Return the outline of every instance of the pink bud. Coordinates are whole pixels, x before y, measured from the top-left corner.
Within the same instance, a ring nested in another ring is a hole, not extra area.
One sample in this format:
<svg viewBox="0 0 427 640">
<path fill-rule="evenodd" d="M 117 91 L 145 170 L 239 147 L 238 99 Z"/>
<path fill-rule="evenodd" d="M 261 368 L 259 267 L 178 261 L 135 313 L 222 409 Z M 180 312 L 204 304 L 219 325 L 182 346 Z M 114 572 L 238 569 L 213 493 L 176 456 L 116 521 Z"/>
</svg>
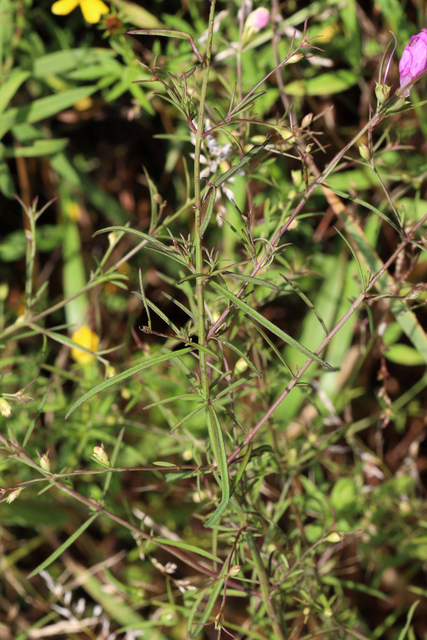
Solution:
<svg viewBox="0 0 427 640">
<path fill-rule="evenodd" d="M 423 28 L 419 34 L 411 37 L 410 41 L 404 50 L 399 64 L 400 82 L 400 87 L 406 87 L 402 95 L 408 96 L 412 87 L 412 82 L 424 72 L 427 70 L 427 29 Z"/>
<path fill-rule="evenodd" d="M 259 31 L 266 27 L 270 21 L 270 13 L 268 9 L 261 7 L 250 13 L 248 17 L 246 22 L 246 26 L 250 26 L 257 31 Z"/>
</svg>

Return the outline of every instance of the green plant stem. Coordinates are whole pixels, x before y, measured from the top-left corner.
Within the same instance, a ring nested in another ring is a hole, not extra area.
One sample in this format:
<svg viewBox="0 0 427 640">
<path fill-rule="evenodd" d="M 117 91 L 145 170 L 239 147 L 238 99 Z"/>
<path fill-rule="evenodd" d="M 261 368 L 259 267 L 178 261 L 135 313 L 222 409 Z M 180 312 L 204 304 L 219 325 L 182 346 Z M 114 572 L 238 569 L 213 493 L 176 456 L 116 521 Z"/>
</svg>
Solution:
<svg viewBox="0 0 427 640">
<path fill-rule="evenodd" d="M 380 278 L 394 262 L 398 256 L 414 239 L 417 232 L 427 221 L 427 213 L 414 227 L 402 242 L 398 246 L 394 252 L 381 268 L 369 281 L 365 289 L 354 301 L 346 313 L 328 334 L 318 348 L 314 353 L 319 355 L 362 303 L 366 298 L 370 290 Z M 244 447 L 251 442 L 256 434 L 275 411 L 277 408 L 295 386 L 305 372 L 313 363 L 313 359 L 309 358 L 299 370 L 283 391 L 273 403 L 268 410 L 253 428 L 247 434 L 241 444 L 237 446 L 227 459 L 228 465 L 233 461 Z"/>
<path fill-rule="evenodd" d="M 278 640 L 284 640 L 284 636 L 278 620 L 278 618 L 271 599 L 269 579 L 262 561 L 259 550 L 253 537 L 251 532 L 246 531 L 246 540 L 257 573 L 263 600 L 267 610 L 270 621 L 273 627 Z"/>
<path fill-rule="evenodd" d="M 17 441 L 8 438 L 0 433 L 0 447 L 9 452 L 10 458 L 17 460 L 35 470 L 42 476 L 44 480 L 49 482 L 61 492 L 85 506 L 92 512 L 98 513 L 103 515 L 122 526 L 136 536 L 168 552 L 198 572 L 211 578 L 218 580 L 221 576 L 215 571 L 206 566 L 178 547 L 167 544 L 120 517 L 106 509 L 103 504 L 82 495 L 69 486 L 56 479 L 65 474 L 56 474 L 45 471 L 26 454 Z M 261 595 L 258 590 L 247 588 L 239 582 L 233 580 L 229 580 L 229 584 L 231 588 L 259 597 Z M 105 471 L 111 471 L 111 468 Z"/>
<path fill-rule="evenodd" d="M 203 77 L 197 126 L 195 145 L 194 168 L 194 176 L 195 202 L 194 206 L 195 216 L 195 232 L 194 241 L 195 245 L 196 273 L 203 273 L 203 254 L 201 229 L 202 219 L 202 203 L 200 177 L 201 170 L 200 163 L 204 125 L 206 98 L 210 68 L 212 49 L 213 27 L 215 4 L 216 0 L 211 0 L 211 7 L 209 19 L 209 26 L 205 67 Z M 206 341 L 205 290 L 205 283 L 203 278 L 199 277 L 197 280 L 197 309 L 198 337 L 199 345 L 204 346 Z M 202 391 L 207 401 L 209 397 L 209 381 L 207 365 L 207 355 L 201 351 L 199 356 L 200 360 L 200 374 Z M 210 414 L 207 412 L 208 420 Z"/>
</svg>

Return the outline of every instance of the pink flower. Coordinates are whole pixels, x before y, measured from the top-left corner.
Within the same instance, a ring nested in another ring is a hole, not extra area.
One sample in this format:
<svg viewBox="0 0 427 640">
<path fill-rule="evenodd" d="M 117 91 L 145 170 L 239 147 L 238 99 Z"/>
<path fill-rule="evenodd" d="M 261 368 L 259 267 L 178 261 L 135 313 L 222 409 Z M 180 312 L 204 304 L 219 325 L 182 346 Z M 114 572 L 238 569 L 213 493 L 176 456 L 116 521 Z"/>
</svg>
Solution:
<svg viewBox="0 0 427 640">
<path fill-rule="evenodd" d="M 261 7 L 250 13 L 246 21 L 246 26 L 252 27 L 256 31 L 260 31 L 268 25 L 270 21 L 270 13 L 268 9 Z"/>
<path fill-rule="evenodd" d="M 419 34 L 412 36 L 402 55 L 399 65 L 400 79 L 400 86 L 406 89 L 401 93 L 404 97 L 408 96 L 412 87 L 411 83 L 427 70 L 427 29 L 423 28 Z"/>
</svg>

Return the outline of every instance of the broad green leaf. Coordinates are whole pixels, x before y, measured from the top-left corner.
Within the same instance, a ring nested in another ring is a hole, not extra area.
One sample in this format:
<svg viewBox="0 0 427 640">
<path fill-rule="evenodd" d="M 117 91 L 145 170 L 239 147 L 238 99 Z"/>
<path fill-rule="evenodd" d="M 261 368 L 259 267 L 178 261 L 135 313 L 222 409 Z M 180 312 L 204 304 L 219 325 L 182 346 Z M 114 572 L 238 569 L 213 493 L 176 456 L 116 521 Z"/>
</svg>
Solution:
<svg viewBox="0 0 427 640">
<path fill-rule="evenodd" d="M 11 109 L 4 115 L 0 117 L 0 139 L 14 126 L 23 122 L 34 123 L 57 114 L 70 107 L 80 99 L 90 96 L 97 90 L 96 86 L 87 86 L 68 90 L 54 95 L 38 99 L 27 105 Z"/>
<path fill-rule="evenodd" d="M 359 75 L 352 71 L 343 69 L 332 72 L 323 73 L 307 80 L 296 80 L 286 85 L 285 90 L 288 95 L 297 96 L 302 96 L 307 95 L 314 96 L 334 94 L 343 92 L 358 83 Z"/>
<path fill-rule="evenodd" d="M 384 351 L 384 355 L 389 361 L 406 366 L 416 366 L 425 365 L 426 363 L 425 357 L 412 347 L 404 344 L 393 344 Z"/>
<path fill-rule="evenodd" d="M 412 220 L 419 221 L 423 216 L 427 214 L 427 203 L 424 199 L 416 198 L 410 198 L 404 197 L 399 199 L 398 203 L 399 209 L 403 208 L 405 215 L 405 220 Z"/>
<path fill-rule="evenodd" d="M 163 25 L 155 16 L 142 7 L 135 3 L 127 0 L 111 0 L 111 4 L 120 10 L 122 9 L 124 13 L 131 23 L 140 28 L 148 29 L 151 28 L 161 28 Z"/>
<path fill-rule="evenodd" d="M 346 38 L 349 43 L 351 42 L 351 46 L 345 47 L 344 52 L 350 62 L 351 66 L 356 68 L 360 67 L 362 58 L 362 42 L 360 24 L 356 2 L 356 0 L 347 0 L 340 8 L 340 13 L 344 26 L 344 30 Z"/>
<path fill-rule="evenodd" d="M 30 77 L 30 73 L 17 68 L 11 71 L 8 78 L 3 83 L 0 88 L 0 113 L 3 113 L 7 107 L 9 103 L 21 85 Z"/>
<path fill-rule="evenodd" d="M 3 195 L 9 198 L 13 198 L 13 196 L 16 190 L 14 184 L 12 176 L 8 166 L 4 161 L 0 161 L 0 190 Z"/>
<path fill-rule="evenodd" d="M 354 509 L 356 497 L 356 486 L 354 480 L 351 478 L 339 478 L 335 483 L 331 492 L 331 503 L 333 508 L 338 512 Z"/>
<path fill-rule="evenodd" d="M 63 151 L 68 144 L 69 140 L 70 139 L 64 138 L 57 139 L 45 140 L 44 139 L 36 140 L 32 146 L 11 148 L 7 148 L 4 153 L 4 157 L 11 157 L 15 158 L 20 157 L 40 157 L 55 154 L 61 151 Z"/>
<path fill-rule="evenodd" d="M 46 76 L 64 74 L 78 68 L 83 69 L 92 66 L 97 63 L 101 65 L 104 61 L 108 61 L 115 57 L 115 52 L 108 48 L 82 48 L 84 47 L 52 52 L 37 58 L 33 61 L 33 77 L 38 78 L 43 78 Z"/>
<path fill-rule="evenodd" d="M 174 352 L 169 352 L 160 356 L 156 356 L 134 366 L 129 369 L 98 384 L 76 401 L 68 411 L 66 415 L 66 419 L 82 404 L 97 394 L 143 370 L 164 362 L 178 358 L 188 353 L 193 349 L 189 348 L 185 348 Z"/>
<path fill-rule="evenodd" d="M 212 281 L 211 280 L 210 285 L 224 295 L 248 316 L 279 337 L 285 342 L 330 371 L 334 371 L 334 368 L 294 339 L 271 322 L 254 309 L 233 294 L 224 287 Z"/>
</svg>

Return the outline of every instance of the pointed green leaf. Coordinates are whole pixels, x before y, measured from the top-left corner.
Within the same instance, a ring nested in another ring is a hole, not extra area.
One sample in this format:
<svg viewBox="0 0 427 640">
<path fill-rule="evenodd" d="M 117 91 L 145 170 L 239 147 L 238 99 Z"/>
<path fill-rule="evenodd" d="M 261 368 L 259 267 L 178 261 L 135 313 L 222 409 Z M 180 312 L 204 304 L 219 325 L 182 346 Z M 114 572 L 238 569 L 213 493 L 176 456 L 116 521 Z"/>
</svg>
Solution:
<svg viewBox="0 0 427 640">
<path fill-rule="evenodd" d="M 114 385 L 143 370 L 164 362 L 178 358 L 190 352 L 192 348 L 185 348 L 174 352 L 169 352 L 160 356 L 156 356 L 145 361 L 117 375 L 110 378 L 95 386 L 74 403 L 65 416 L 66 419 L 82 404 L 94 396 L 98 393 L 107 389 Z"/>
<path fill-rule="evenodd" d="M 225 288 L 212 281 L 209 284 L 224 295 L 247 315 L 269 330 L 280 338 L 285 342 L 330 371 L 334 371 L 334 368 L 308 349 L 298 342 L 267 319 L 258 312 L 229 291 Z"/>
</svg>

